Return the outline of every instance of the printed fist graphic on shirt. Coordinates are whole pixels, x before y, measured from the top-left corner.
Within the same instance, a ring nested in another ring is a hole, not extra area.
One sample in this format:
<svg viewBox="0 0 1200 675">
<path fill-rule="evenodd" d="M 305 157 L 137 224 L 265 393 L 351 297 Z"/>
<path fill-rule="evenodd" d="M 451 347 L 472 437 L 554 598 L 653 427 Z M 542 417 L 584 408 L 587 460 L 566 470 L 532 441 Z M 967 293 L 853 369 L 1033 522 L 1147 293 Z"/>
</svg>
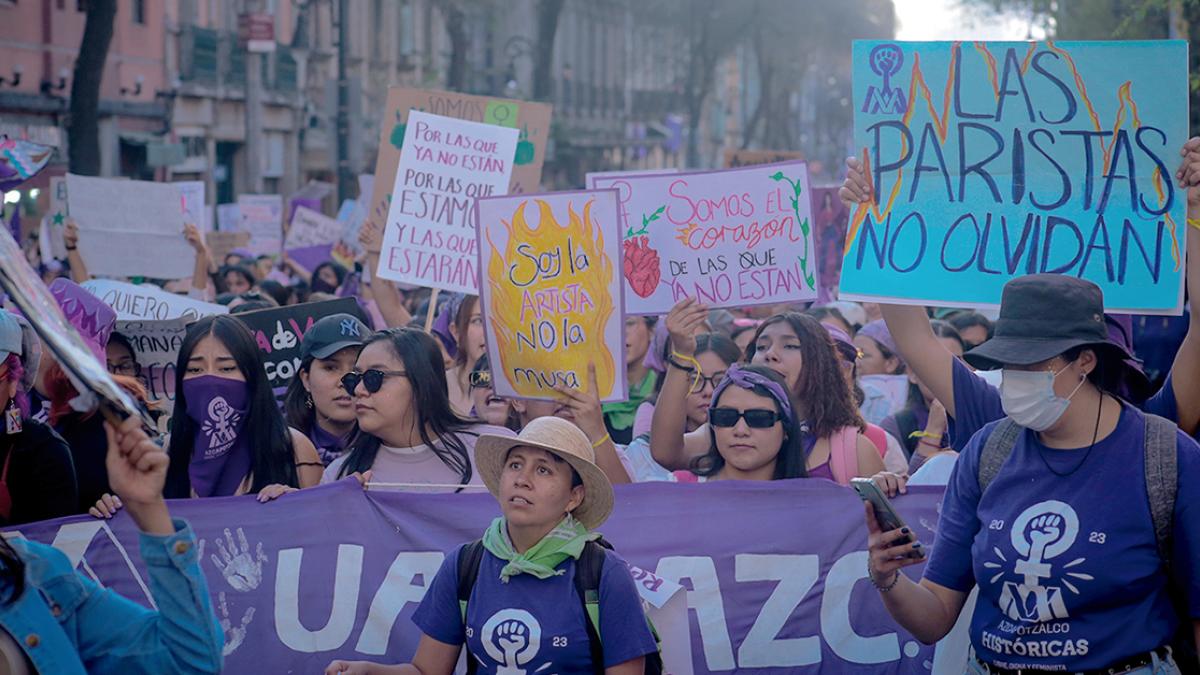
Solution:
<svg viewBox="0 0 1200 675">
<path fill-rule="evenodd" d="M 1042 555 L 1046 548 L 1057 541 L 1061 537 L 1063 520 L 1061 515 L 1054 513 L 1049 513 L 1038 517 L 1031 521 L 1029 527 L 1029 538 L 1031 549 L 1031 560 L 1042 560 Z"/>
<path fill-rule="evenodd" d="M 517 657 L 529 644 L 530 631 L 528 625 L 514 619 L 510 619 L 500 624 L 497 628 L 495 633 L 497 642 L 504 656 L 504 665 L 510 667 L 518 666 Z"/>
</svg>

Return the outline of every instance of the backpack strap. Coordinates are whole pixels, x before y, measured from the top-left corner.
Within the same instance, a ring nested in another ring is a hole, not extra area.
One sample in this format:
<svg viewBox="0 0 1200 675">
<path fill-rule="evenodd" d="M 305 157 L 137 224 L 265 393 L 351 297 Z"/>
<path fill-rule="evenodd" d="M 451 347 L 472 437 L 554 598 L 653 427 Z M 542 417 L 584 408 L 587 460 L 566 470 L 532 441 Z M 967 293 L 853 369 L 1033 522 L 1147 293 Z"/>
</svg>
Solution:
<svg viewBox="0 0 1200 675">
<path fill-rule="evenodd" d="M 1006 417 L 995 426 L 987 439 L 981 452 L 977 478 L 981 496 L 997 476 L 1002 466 L 1012 453 L 1023 429 L 1010 418 Z"/>
<path fill-rule="evenodd" d="M 467 612 L 467 604 L 477 579 L 483 555 L 484 549 L 481 539 L 477 539 L 463 547 L 459 553 L 457 568 L 457 594 L 462 621 L 465 627 Z M 478 662 L 470 652 L 469 646 L 465 645 L 467 654 L 465 659 L 467 675 L 474 675 L 478 668 Z"/>
<path fill-rule="evenodd" d="M 575 566 L 575 587 L 587 616 L 586 627 L 589 640 L 590 655 L 595 673 L 603 674 L 605 670 L 604 666 L 603 647 L 600 634 L 600 608 L 599 589 L 603 567 L 606 558 L 604 549 L 612 546 L 602 539 L 587 542 Z"/>
<path fill-rule="evenodd" d="M 829 437 L 830 445 L 830 468 L 836 482 L 844 486 L 849 484 L 850 480 L 858 475 L 857 439 L 858 429 L 852 426 L 846 426 L 837 431 Z"/>
<path fill-rule="evenodd" d="M 1173 522 L 1178 476 L 1176 424 L 1164 418 L 1150 414 L 1145 414 L 1145 480 L 1158 551 L 1161 558 L 1168 567 L 1170 566 Z"/>
</svg>

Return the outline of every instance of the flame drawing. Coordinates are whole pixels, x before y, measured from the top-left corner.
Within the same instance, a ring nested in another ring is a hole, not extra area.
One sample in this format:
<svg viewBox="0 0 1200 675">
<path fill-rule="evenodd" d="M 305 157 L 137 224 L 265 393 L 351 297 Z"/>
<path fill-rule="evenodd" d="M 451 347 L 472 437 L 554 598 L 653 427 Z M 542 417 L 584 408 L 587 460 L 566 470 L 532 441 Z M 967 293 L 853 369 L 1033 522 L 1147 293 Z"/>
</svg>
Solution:
<svg viewBox="0 0 1200 675">
<path fill-rule="evenodd" d="M 602 230 L 592 217 L 592 199 L 585 204 L 581 215 L 568 203 L 566 224 L 559 223 L 549 202 L 535 199 L 540 216 L 534 228 L 525 217 L 526 201 L 520 203 L 510 221 L 502 221 L 508 235 L 503 251 L 497 248 L 489 232 L 485 231 L 490 252 L 486 275 L 492 298 L 488 315 L 501 359 L 496 374 L 507 379 L 520 396 L 547 397 L 556 381 L 586 392 L 588 388 L 587 364 L 594 361 L 599 392 L 602 397 L 612 389 L 616 376 L 617 361 L 605 342 L 605 330 L 616 310 L 611 291 L 615 272 L 613 260 L 606 254 Z"/>
<path fill-rule="evenodd" d="M 949 128 L 951 100 L 957 60 L 952 58 L 949 64 L 943 96 L 941 116 L 937 112 L 933 97 L 924 77 L 919 53 L 916 53 L 911 67 L 908 97 L 909 107 L 903 119 L 905 126 L 909 127 L 919 98 L 923 98 L 940 142 L 944 146 Z M 875 222 L 883 222 L 891 212 L 904 181 L 904 169 L 897 169 L 895 181 L 885 204 L 882 209 L 876 191 L 880 186 L 874 186 L 869 153 L 864 147 L 862 151 L 863 170 L 871 190 L 872 200 L 858 205 L 851 216 L 843 253 L 848 255 L 868 214 L 872 215 Z M 1128 114 L 1134 131 L 1142 126 L 1137 104 L 1131 93 L 1132 81 L 1126 81 L 1116 92 L 1119 107 L 1114 120 L 1112 137 L 1107 143 L 1101 136 L 1099 143 L 1103 152 L 1101 168 L 1104 175 L 1109 171 L 1116 142 L 1116 131 L 1126 123 Z M 1076 89 L 1095 131 L 1104 131 L 1102 122 L 1089 93 L 1084 79 L 1072 55 L 1052 40 L 1046 40 L 1045 47 L 1062 58 L 1070 72 Z M 996 98 L 1000 93 L 997 60 L 984 42 L 975 42 L 974 46 L 987 65 L 988 77 Z M 1163 217 L 1169 237 L 1175 271 L 1180 271 L 1182 263 L 1177 226 L 1172 214 L 1166 213 Z M 1152 178 L 1159 205 L 1166 203 L 1167 196 L 1160 169 L 1155 168 Z M 1022 74 L 1027 72 L 1039 43 L 1031 43 L 1021 66 Z M 900 154 L 907 152 L 907 144 L 902 137 Z M 953 49 L 959 49 L 962 42 L 955 42 Z"/>
</svg>

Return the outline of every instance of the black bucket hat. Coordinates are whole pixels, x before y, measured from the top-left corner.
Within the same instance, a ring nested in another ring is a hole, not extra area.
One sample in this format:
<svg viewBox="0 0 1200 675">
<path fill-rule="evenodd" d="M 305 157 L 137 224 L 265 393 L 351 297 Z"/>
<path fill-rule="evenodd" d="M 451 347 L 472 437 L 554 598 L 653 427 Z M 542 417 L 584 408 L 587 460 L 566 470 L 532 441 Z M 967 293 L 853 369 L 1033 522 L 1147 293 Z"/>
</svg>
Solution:
<svg viewBox="0 0 1200 675">
<path fill-rule="evenodd" d="M 1102 290 L 1095 284 L 1086 280 L 1058 274 L 1036 274 L 1014 278 L 1004 286 L 999 317 L 995 325 L 994 337 L 963 355 L 968 364 L 980 370 L 993 370 L 1008 365 L 1028 366 L 1045 361 L 1076 347 L 1088 346 L 1108 353 L 1127 370 L 1126 379 L 1137 377 L 1138 371 L 1126 365 L 1127 360 L 1136 362 L 1126 346 L 1117 344 L 1110 340 L 1104 313 Z"/>
</svg>

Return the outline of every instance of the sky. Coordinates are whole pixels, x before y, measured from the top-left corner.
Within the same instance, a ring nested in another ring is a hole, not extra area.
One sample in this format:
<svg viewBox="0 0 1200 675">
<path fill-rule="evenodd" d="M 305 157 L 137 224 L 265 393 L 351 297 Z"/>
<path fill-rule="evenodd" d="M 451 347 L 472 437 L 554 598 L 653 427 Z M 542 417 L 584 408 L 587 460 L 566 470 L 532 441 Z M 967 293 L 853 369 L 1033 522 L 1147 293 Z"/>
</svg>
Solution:
<svg viewBox="0 0 1200 675">
<path fill-rule="evenodd" d="M 918 41 L 931 40 L 1025 40 L 1028 34 L 1028 22 L 1017 17 L 1009 16 L 982 15 L 965 11 L 961 6 L 961 0 L 894 0 L 897 19 L 897 39 Z M 1035 28 L 1034 38 L 1044 37 L 1043 32 Z"/>
</svg>

